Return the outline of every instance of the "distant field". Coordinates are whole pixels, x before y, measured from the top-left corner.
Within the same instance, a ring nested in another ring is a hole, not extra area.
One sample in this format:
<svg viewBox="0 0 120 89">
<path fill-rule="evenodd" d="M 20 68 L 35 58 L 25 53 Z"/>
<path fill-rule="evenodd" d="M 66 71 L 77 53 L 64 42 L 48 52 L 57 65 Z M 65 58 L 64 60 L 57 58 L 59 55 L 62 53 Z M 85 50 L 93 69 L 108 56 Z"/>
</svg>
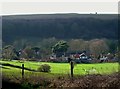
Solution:
<svg viewBox="0 0 120 89">
<path fill-rule="evenodd" d="M 56 75 L 60 75 L 69 74 L 70 72 L 70 64 L 68 63 L 56 63 L 40 62 L 30 62 L 26 61 L 22 63 L 18 61 L 0 61 L 2 63 L 7 63 L 20 66 L 24 63 L 25 67 L 31 69 L 38 70 L 36 69 L 40 66 L 38 65 L 45 64 L 49 64 L 51 67 L 51 72 L 49 73 L 36 72 L 32 72 L 25 70 L 25 75 L 30 75 L 28 76 L 35 75 L 42 75 L 46 76 L 47 75 L 51 76 Z M 98 63 L 96 64 L 79 64 L 75 65 L 74 70 L 74 74 L 79 75 L 84 75 L 88 73 L 84 70 L 92 70 L 92 68 L 96 70 L 95 74 L 110 74 L 118 71 L 118 63 Z M 17 75 L 21 75 L 21 69 L 11 67 L 7 66 L 3 66 L 2 71 L 3 74 L 7 75 L 11 75 L 11 76 L 15 75 L 19 76 Z"/>
</svg>

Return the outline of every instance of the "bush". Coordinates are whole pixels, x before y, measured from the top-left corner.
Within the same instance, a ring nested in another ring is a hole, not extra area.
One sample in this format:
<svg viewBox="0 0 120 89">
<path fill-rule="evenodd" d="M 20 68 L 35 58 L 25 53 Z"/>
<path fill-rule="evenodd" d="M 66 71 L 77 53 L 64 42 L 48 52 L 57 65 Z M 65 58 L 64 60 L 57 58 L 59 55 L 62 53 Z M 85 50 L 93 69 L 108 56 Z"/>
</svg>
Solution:
<svg viewBox="0 0 120 89">
<path fill-rule="evenodd" d="M 39 72 L 50 72 L 51 67 L 47 64 L 42 64 L 44 65 L 40 65 L 40 67 L 38 69 Z"/>
</svg>

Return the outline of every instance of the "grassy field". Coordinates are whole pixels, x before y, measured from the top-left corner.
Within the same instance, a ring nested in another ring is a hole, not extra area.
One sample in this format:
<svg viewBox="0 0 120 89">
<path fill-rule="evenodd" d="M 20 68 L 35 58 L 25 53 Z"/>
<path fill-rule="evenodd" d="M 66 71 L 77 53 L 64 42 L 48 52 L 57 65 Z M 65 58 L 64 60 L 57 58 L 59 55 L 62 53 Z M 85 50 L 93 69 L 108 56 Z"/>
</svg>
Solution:
<svg viewBox="0 0 120 89">
<path fill-rule="evenodd" d="M 35 75 L 43 75 L 45 76 L 50 75 L 48 76 L 60 75 L 69 74 L 70 72 L 70 64 L 68 63 L 56 63 L 40 62 L 30 62 L 26 61 L 21 63 L 22 62 L 16 61 L 0 61 L 2 63 L 7 63 L 20 66 L 24 63 L 25 67 L 31 69 L 37 70 L 38 67 L 43 64 L 49 64 L 51 67 L 51 72 L 49 73 L 36 72 L 32 72 L 25 70 L 25 75 L 30 75 L 28 76 Z M 110 74 L 118 71 L 118 63 L 100 63 L 96 64 L 79 64 L 75 65 L 74 70 L 74 74 L 79 75 L 84 75 L 88 73 L 85 70 L 91 71 L 90 70 L 94 69 L 97 70 L 93 73 L 100 74 Z M 11 67 L 7 66 L 3 66 L 2 71 L 3 74 L 8 75 L 13 75 L 11 76 L 15 75 L 17 76 L 20 75 L 21 77 L 21 69 Z"/>
</svg>

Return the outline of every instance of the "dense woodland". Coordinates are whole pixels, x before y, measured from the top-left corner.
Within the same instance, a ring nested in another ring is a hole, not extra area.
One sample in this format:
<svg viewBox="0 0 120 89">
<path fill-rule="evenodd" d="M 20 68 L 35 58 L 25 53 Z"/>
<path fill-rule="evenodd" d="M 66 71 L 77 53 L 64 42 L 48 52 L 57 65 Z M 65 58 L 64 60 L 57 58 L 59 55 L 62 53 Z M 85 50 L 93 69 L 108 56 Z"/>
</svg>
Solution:
<svg viewBox="0 0 120 89">
<path fill-rule="evenodd" d="M 3 47 L 6 48 L 6 46 L 9 47 L 8 45 L 12 45 L 11 46 L 11 48 L 16 50 L 17 52 L 20 50 L 29 50 L 35 47 L 38 47 L 40 52 L 40 58 L 42 57 L 44 58 L 48 56 L 53 53 L 52 51 L 52 47 L 58 42 L 62 40 L 66 41 L 68 46 L 70 47 L 65 51 L 69 53 L 72 52 L 78 52 L 85 51 L 89 53 L 89 54 L 93 54 L 97 56 L 101 53 L 110 53 L 115 54 L 117 51 L 118 33 L 118 24 L 117 15 L 91 15 L 70 14 L 69 14 L 56 14 L 52 15 L 28 15 L 19 16 L 21 15 L 15 16 L 3 16 L 2 21 L 3 19 L 3 28 L 2 32 L 3 36 Z M 26 51 L 30 54 L 27 54 L 27 56 L 29 55 L 33 55 L 32 52 L 30 52 Z M 30 58 L 28 57 L 27 57 L 25 58 Z"/>
<path fill-rule="evenodd" d="M 85 16 L 77 14 L 59 15 L 55 14 L 57 15 L 39 15 L 21 16 L 3 16 L 2 19 L 3 19 L 2 23 L 3 27 L 2 26 L 3 32 L 3 41 L 6 42 L 10 43 L 12 40 L 12 42 L 19 39 L 37 39 L 35 38 L 41 39 L 46 38 L 50 38 L 54 37 L 58 39 L 83 39 L 87 40 L 99 38 L 116 39 L 117 39 L 118 25 L 117 15 L 85 15 Z"/>
</svg>

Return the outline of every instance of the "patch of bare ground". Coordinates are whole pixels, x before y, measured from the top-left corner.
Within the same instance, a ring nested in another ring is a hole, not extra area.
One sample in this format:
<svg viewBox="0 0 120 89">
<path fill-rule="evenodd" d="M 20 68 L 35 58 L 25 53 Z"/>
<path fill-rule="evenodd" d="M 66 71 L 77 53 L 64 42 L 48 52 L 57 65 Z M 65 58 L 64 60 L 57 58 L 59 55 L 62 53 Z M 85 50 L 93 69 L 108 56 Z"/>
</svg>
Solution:
<svg viewBox="0 0 120 89">
<path fill-rule="evenodd" d="M 94 89 L 98 88 L 102 88 L 109 89 L 113 88 L 116 89 L 120 89 L 120 83 L 119 79 L 120 81 L 119 74 L 115 73 L 117 74 L 107 75 L 88 75 L 75 78 L 71 79 L 62 78 L 54 79 L 53 80 L 49 87 L 58 87 L 56 88 L 61 87 L 72 87 L 77 88 L 75 87 L 83 88 L 87 88 L 91 89 L 96 88 Z"/>
</svg>

